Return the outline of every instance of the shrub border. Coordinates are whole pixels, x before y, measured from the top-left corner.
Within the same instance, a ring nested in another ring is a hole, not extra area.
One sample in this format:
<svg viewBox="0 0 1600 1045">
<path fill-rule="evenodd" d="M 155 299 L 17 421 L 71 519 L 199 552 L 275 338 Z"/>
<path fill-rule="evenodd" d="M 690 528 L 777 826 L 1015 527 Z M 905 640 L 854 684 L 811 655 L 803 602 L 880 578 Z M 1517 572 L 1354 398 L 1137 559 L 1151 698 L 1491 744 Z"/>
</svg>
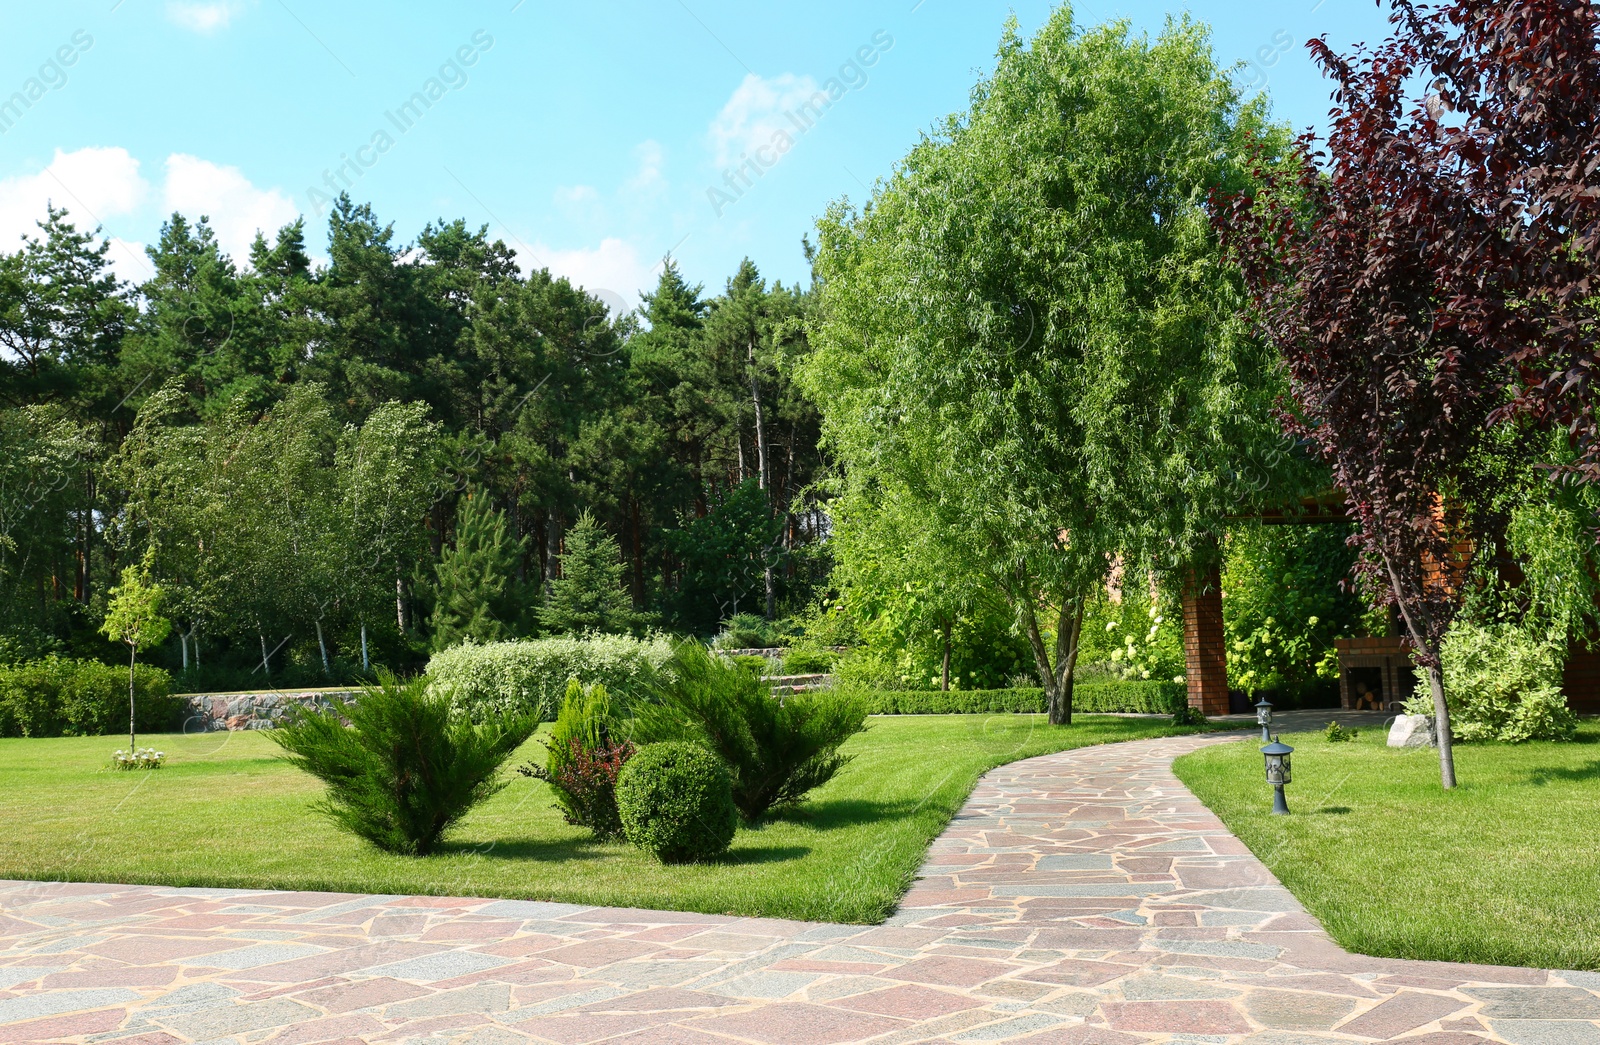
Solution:
<svg viewBox="0 0 1600 1045">
<path fill-rule="evenodd" d="M 940 691 L 904 691 L 870 690 L 863 692 L 870 714 L 957 714 L 1044 713 L 1046 709 L 1043 688 L 1013 688 L 1000 690 Z M 1073 710 L 1080 713 L 1117 713 L 1170 715 L 1187 706 L 1186 686 L 1179 683 L 1152 681 L 1097 681 L 1077 683 L 1074 687 Z"/>
</svg>

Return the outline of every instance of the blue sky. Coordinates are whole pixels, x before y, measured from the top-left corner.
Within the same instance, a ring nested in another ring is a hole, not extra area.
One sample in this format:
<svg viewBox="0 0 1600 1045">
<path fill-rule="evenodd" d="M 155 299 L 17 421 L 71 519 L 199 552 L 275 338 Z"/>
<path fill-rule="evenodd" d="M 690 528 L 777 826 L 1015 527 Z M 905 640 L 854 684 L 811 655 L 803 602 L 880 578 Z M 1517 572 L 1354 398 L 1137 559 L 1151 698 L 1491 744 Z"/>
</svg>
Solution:
<svg viewBox="0 0 1600 1045">
<path fill-rule="evenodd" d="M 581 4 L 534 0 L 314 4 L 309 0 L 0 0 L 0 101 L 31 88 L 31 104 L 0 111 L 0 249 L 12 249 L 51 198 L 114 238 L 118 270 L 135 279 L 148 271 L 140 253 L 172 210 L 210 215 L 225 246 L 241 251 L 257 227 L 274 229 L 300 212 L 309 216 L 313 250 L 322 250 L 321 198 L 344 183 L 408 240 L 430 219 L 463 217 L 516 247 L 525 265 L 546 266 L 631 307 L 669 250 L 692 279 L 717 289 L 745 255 L 769 276 L 793 282 L 806 276 L 799 240 L 831 200 L 847 195 L 858 202 L 936 120 L 963 107 L 974 80 L 988 71 L 1008 13 L 1030 32 L 1057 5 L 1029 0 L 913 0 L 752 4 L 730 0 L 610 0 Z M 1212 25 L 1220 59 L 1249 62 L 1239 77 L 1272 97 L 1275 116 L 1301 128 L 1325 121 L 1329 88 L 1306 56 L 1304 40 L 1325 33 L 1337 47 L 1385 35 L 1385 12 L 1366 0 L 1294 0 L 1280 4 L 1195 0 L 1186 7 L 1143 0 L 1099 0 L 1073 6 L 1083 24 L 1124 17 L 1155 33 L 1168 13 L 1185 11 Z M 793 144 L 746 186 L 724 172 L 771 141 L 781 127 Z M 787 115 L 832 78 L 837 99 L 823 114 Z"/>
</svg>

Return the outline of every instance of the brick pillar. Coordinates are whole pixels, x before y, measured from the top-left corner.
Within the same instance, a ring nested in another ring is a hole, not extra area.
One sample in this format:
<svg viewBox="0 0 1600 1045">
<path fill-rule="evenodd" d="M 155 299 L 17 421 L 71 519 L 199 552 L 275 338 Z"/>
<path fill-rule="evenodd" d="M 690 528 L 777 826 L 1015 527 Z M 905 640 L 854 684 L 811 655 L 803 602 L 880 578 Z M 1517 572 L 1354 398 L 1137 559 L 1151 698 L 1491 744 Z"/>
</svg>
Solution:
<svg viewBox="0 0 1600 1045">
<path fill-rule="evenodd" d="M 1184 634 L 1188 704 L 1208 716 L 1228 714 L 1229 707 L 1222 597 L 1219 566 L 1213 565 L 1196 573 L 1186 587 L 1183 598 Z"/>
</svg>

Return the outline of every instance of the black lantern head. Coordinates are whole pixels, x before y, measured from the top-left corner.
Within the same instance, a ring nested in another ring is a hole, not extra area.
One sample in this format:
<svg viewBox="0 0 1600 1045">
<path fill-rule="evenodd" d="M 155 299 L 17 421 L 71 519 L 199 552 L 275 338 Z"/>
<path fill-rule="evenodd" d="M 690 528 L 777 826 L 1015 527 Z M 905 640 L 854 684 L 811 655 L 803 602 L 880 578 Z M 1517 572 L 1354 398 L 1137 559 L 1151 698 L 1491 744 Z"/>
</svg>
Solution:
<svg viewBox="0 0 1600 1045">
<path fill-rule="evenodd" d="M 1260 748 L 1265 760 L 1267 782 L 1277 787 L 1288 784 L 1292 781 L 1291 764 L 1291 755 L 1294 749 L 1278 740 Z"/>
<path fill-rule="evenodd" d="M 1273 705 L 1264 697 L 1255 705 L 1257 717 L 1257 721 L 1262 731 L 1261 738 L 1264 743 L 1271 741 L 1270 729 Z"/>
</svg>

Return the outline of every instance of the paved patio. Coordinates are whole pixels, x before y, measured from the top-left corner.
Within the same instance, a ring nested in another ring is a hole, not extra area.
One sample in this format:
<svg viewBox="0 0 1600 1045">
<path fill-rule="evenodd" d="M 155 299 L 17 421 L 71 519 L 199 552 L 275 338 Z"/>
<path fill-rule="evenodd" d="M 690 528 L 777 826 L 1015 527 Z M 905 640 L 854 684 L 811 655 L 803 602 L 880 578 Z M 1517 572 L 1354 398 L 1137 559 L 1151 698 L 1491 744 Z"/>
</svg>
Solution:
<svg viewBox="0 0 1600 1045">
<path fill-rule="evenodd" d="M 870 928 L 509 901 L 25 883 L 0 883 L 0 1042 L 115 1042 L 138 1045 L 184 1042 L 426 1042 L 471 1045 L 612 1042 L 695 1045 L 1025 1041 L 1039 1045 L 1137 1045 L 1144 1042 L 1247 1042 L 1258 1045 L 1391 1041 L 1436 1045 L 1497 1041 L 1526 1045 L 1600 1045 L 1600 974 L 1371 959 L 1341 952 L 1265 869 L 1169 772 L 1173 756 L 1234 738 L 1211 735 L 1097 747 L 1020 762 L 989 774 L 933 849 L 918 881 L 888 925 Z"/>
</svg>

